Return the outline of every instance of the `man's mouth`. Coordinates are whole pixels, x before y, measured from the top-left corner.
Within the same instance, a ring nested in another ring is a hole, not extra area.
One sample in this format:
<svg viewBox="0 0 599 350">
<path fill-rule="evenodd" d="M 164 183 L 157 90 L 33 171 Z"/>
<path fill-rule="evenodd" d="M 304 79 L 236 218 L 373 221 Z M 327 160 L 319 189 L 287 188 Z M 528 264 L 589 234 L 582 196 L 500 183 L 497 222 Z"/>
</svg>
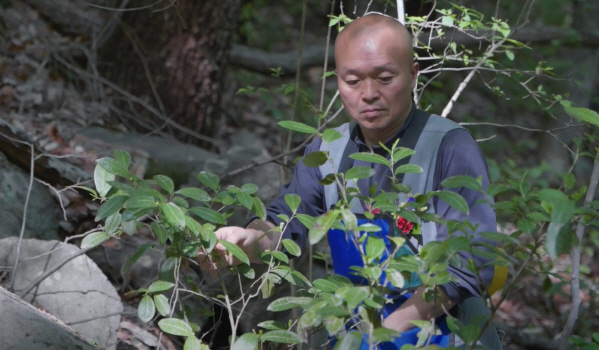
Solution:
<svg viewBox="0 0 599 350">
<path fill-rule="evenodd" d="M 361 111 L 362 116 L 363 115 L 367 118 L 374 118 L 379 116 L 383 111 L 383 109 L 379 108 L 368 108 Z"/>
</svg>

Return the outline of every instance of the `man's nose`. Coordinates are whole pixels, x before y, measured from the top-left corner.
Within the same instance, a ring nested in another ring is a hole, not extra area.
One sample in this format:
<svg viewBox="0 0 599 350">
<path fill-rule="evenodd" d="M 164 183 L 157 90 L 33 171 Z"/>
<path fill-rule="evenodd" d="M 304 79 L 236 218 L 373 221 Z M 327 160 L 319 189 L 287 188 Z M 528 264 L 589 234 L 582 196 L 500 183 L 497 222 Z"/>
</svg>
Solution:
<svg viewBox="0 0 599 350">
<path fill-rule="evenodd" d="M 362 99 L 366 102 L 371 102 L 377 100 L 379 97 L 378 87 L 375 80 L 370 79 L 368 79 L 363 82 L 362 87 L 363 87 L 362 92 Z"/>
</svg>

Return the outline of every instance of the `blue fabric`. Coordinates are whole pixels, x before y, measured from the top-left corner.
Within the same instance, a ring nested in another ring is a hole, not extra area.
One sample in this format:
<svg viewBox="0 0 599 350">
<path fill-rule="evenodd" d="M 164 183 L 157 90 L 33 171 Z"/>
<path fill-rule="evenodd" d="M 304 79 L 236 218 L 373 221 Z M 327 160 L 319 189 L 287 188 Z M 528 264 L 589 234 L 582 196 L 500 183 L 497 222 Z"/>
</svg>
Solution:
<svg viewBox="0 0 599 350">
<path fill-rule="evenodd" d="M 358 245 L 359 238 L 354 237 L 353 232 L 348 234 L 344 231 L 339 229 L 331 229 L 328 233 L 328 238 L 335 274 L 341 275 L 346 277 L 356 284 L 367 285 L 368 281 L 363 277 L 356 275 L 356 271 L 351 267 L 364 267 L 362 257 Z M 366 247 L 370 237 L 375 237 L 383 240 L 387 249 L 379 258 L 379 263 L 387 260 L 389 254 L 393 252 L 395 247 L 388 235 L 394 236 L 398 235 L 394 226 L 390 226 L 389 218 L 376 217 L 372 220 L 359 217 L 357 222 L 358 226 L 366 223 L 370 223 L 380 227 L 382 231 L 369 233 L 360 232 L 359 237 L 367 236 L 362 243 L 362 251 L 366 251 Z M 417 273 L 413 273 L 411 278 L 402 288 L 407 289 L 421 285 L 421 281 Z M 395 255 L 399 256 L 408 254 L 413 256 L 414 254 L 407 245 L 403 245 Z M 386 281 L 386 276 L 384 271 L 380 278 L 381 285 L 385 285 Z M 395 289 L 391 284 L 388 284 L 388 288 Z"/>
<path fill-rule="evenodd" d="M 400 333 L 400 337 L 395 338 L 392 342 L 385 342 L 377 345 L 376 350 L 400 350 L 402 346 L 408 344 L 415 345 L 418 341 L 418 334 L 421 330 L 420 328 L 416 327 L 408 331 Z M 441 316 L 435 320 L 435 324 L 439 329 L 441 333 L 440 335 L 434 335 L 427 340 L 427 344 L 432 345 L 437 345 L 441 348 L 448 348 L 450 340 L 450 331 L 447 325 L 445 316 Z M 411 295 L 411 293 L 408 293 L 395 297 L 393 303 L 386 304 L 381 311 L 384 320 L 386 318 L 401 306 Z M 362 334 L 363 339 L 361 345 L 357 350 L 369 350 L 370 348 L 368 343 L 369 339 L 368 334 Z M 333 348 L 338 340 L 335 338 L 331 338 L 331 345 Z M 350 332 L 355 332 L 355 330 L 350 330 Z"/>
</svg>

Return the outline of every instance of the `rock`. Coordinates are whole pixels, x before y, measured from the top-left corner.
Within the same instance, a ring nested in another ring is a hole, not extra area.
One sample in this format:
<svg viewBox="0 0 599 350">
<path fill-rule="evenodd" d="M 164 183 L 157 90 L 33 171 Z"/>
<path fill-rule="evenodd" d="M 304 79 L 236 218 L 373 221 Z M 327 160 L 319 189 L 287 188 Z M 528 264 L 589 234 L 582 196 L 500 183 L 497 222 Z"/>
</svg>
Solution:
<svg viewBox="0 0 599 350">
<path fill-rule="evenodd" d="M 43 281 L 27 295 L 23 299 L 57 317 L 78 332 L 84 337 L 110 350 L 115 349 L 116 339 L 116 332 L 118 328 L 123 308 L 119 295 L 95 263 L 84 254 L 70 261 Z M 14 289 L 17 294 L 25 289 L 34 280 L 44 272 L 60 263 L 79 250 L 77 246 L 56 241 L 44 241 L 32 239 L 22 240 L 20 258 L 15 280 Z M 0 240 L 0 266 L 13 266 L 15 262 L 18 238 L 12 237 Z M 3 283 L 6 289 L 11 279 L 9 276 Z"/>
<path fill-rule="evenodd" d="M 97 348 L 59 320 L 25 302 L 17 296 L 0 287 L 0 314 L 9 317 L 0 317 L 0 339 L 2 339 L 2 349 L 21 350 L 35 350 L 39 349 L 50 350 L 92 350 Z"/>
<path fill-rule="evenodd" d="M 114 131 L 98 127 L 90 127 L 79 131 L 70 143 L 72 148 L 80 147 L 88 153 L 95 153 L 102 156 L 112 156 L 112 150 L 119 149 L 129 152 L 133 159 L 134 167 L 143 168 L 140 174 L 148 178 L 158 174 L 170 176 L 175 183 L 179 185 L 186 182 L 194 169 L 201 168 L 211 159 L 216 159 L 220 157 L 215 154 L 194 146 L 181 143 L 173 139 L 169 139 L 153 136 L 147 136 L 133 133 Z"/>
<path fill-rule="evenodd" d="M 25 174 L 22 170 L 8 161 L 3 153 L 0 152 L 0 193 L 0 220 L 3 224 L 0 234 L 0 238 L 20 235 L 24 209 L 24 205 L 27 194 L 29 183 L 29 174 Z M 55 202 L 46 187 L 34 181 L 28 204 L 25 231 L 25 238 L 36 238 L 48 240 L 54 239 L 58 239 L 57 231 L 59 226 L 53 212 L 57 207 Z"/>
</svg>

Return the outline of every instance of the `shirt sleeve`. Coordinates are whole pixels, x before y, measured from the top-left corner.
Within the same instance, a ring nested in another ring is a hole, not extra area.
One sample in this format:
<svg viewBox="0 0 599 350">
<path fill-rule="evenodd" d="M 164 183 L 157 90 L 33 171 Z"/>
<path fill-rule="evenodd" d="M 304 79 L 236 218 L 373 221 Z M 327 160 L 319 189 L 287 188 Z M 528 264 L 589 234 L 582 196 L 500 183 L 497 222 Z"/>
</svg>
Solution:
<svg viewBox="0 0 599 350">
<path fill-rule="evenodd" d="M 322 177 L 319 168 L 309 167 L 303 163 L 303 156 L 295 168 L 293 178 L 289 184 L 282 186 L 279 196 L 275 198 L 267 209 L 267 220 L 271 222 L 278 227 L 284 221 L 277 216 L 281 214 L 291 217 L 292 213 L 285 201 L 285 195 L 290 194 L 296 194 L 301 198 L 301 202 L 298 208 L 297 213 L 306 214 L 313 217 L 317 217 L 324 213 L 324 186 L 319 183 Z M 283 232 L 283 239 L 292 239 L 303 250 L 306 245 L 308 230 L 298 219 L 292 219 Z M 321 139 L 317 138 L 305 150 L 304 157 L 308 154 L 320 150 Z M 256 219 L 255 215 L 248 222 L 248 223 Z"/>
<path fill-rule="evenodd" d="M 472 243 L 493 243 L 479 236 L 480 232 L 491 231 L 496 232 L 496 215 L 492 208 L 493 200 L 485 195 L 476 191 L 464 188 L 441 188 L 440 184 L 445 179 L 458 175 L 465 175 L 482 178 L 482 186 L 485 193 L 489 183 L 487 166 L 480 149 L 471 134 L 466 129 L 456 129 L 447 133 L 441 143 L 438 155 L 434 177 L 433 190 L 444 190 L 456 192 L 464 198 L 469 208 L 469 215 L 463 213 L 450 207 L 446 202 L 435 196 L 433 202 L 437 214 L 448 220 L 469 221 L 476 229 L 473 235 Z M 472 296 L 481 296 L 481 283 L 484 288 L 489 285 L 493 277 L 494 266 L 486 265 L 489 260 L 479 256 L 473 256 L 466 252 L 460 252 L 463 263 L 460 267 L 450 266 L 448 271 L 457 281 L 440 286 L 449 297 L 458 304 Z M 442 240 L 448 237 L 448 230 L 446 225 L 437 224 L 438 238 Z M 466 267 L 466 261 L 472 259 L 480 267 L 478 276 Z M 457 232 L 453 235 L 464 235 L 464 232 Z"/>
</svg>

